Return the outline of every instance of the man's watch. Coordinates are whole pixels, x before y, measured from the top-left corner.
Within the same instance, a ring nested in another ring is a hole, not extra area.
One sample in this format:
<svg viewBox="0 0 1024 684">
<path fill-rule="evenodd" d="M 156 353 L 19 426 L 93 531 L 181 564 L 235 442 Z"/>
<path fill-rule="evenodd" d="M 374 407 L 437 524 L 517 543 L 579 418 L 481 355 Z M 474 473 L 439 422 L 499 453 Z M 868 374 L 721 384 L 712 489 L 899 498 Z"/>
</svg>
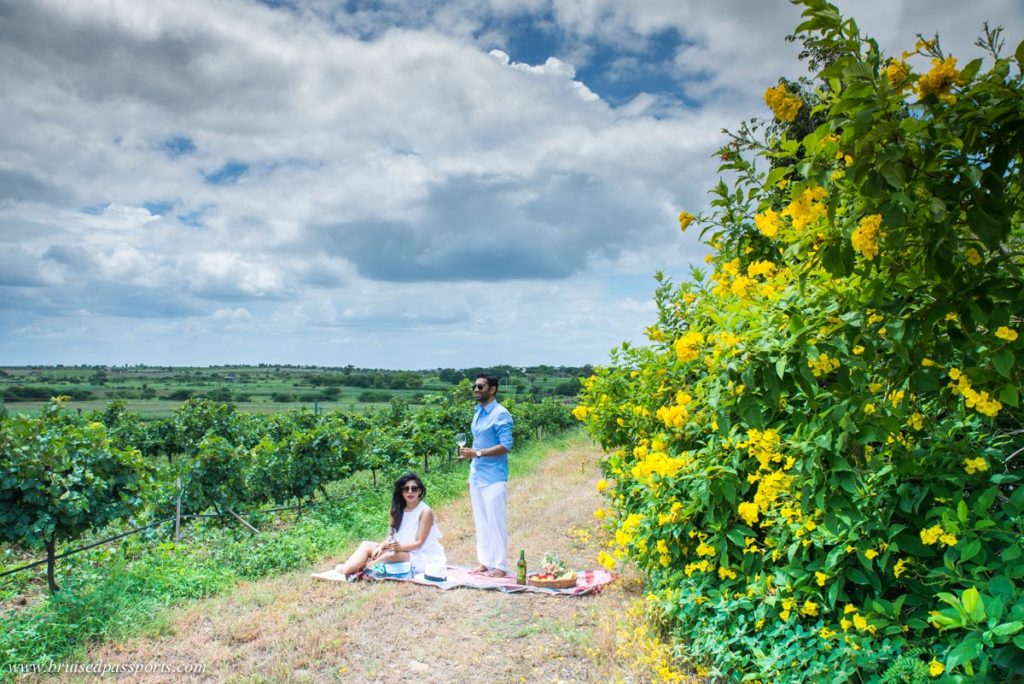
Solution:
<svg viewBox="0 0 1024 684">
<path fill-rule="evenodd" d="M 475 455 L 478 459 L 482 455 L 480 450 L 475 450 Z"/>
</svg>

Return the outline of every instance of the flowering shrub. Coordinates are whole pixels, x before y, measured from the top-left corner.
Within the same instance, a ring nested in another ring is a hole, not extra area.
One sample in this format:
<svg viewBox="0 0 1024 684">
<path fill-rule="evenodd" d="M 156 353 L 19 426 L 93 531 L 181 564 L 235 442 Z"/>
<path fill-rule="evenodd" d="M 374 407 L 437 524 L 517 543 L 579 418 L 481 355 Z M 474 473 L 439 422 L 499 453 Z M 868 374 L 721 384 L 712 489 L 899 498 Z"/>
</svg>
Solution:
<svg viewBox="0 0 1024 684">
<path fill-rule="evenodd" d="M 741 134 L 720 155 L 733 187 L 718 183 L 710 215 L 695 218 L 712 252 L 710 274 L 698 269 L 678 287 L 658 273 L 658 321 L 647 330 L 650 346 L 623 345 L 587 383 L 575 415 L 608 451 L 601 484 L 612 505 L 598 514 L 614 527 L 614 545 L 599 561 L 610 566 L 629 558 L 647 573 L 650 595 L 675 638 L 677 650 L 715 675 L 737 680 L 806 681 L 880 680 L 911 671 L 954 680 L 1006 681 L 1024 676 L 1024 596 L 1021 389 L 1021 316 L 1024 311 L 1022 163 L 1024 159 L 1024 42 L 1010 59 L 1002 55 L 999 31 L 985 31 L 990 68 L 977 58 L 962 68 L 933 41 L 922 41 L 899 60 L 889 60 L 825 0 L 804 0 L 806 21 L 797 28 L 808 50 L 822 57 L 812 101 L 793 103 L 785 87 L 770 89 L 766 99 L 776 118 L 766 145 Z M 788 122 L 805 106 L 815 126 L 798 134 Z"/>
</svg>

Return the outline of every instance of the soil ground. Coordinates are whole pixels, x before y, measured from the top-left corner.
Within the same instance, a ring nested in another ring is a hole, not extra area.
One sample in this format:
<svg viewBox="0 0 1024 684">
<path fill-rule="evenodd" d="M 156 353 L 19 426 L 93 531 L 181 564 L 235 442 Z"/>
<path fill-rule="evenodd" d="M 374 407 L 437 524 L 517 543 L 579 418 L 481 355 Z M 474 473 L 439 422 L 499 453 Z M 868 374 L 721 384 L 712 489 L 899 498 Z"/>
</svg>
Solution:
<svg viewBox="0 0 1024 684">
<path fill-rule="evenodd" d="M 93 648 L 86 661 L 93 664 L 146 663 L 161 666 L 202 663 L 206 670 L 192 681 L 263 682 L 575 682 L 650 681 L 650 674 L 630 670 L 629 660 L 616 655 L 619 628 L 627 606 L 642 595 L 639 579 L 626 573 L 595 597 L 567 597 L 462 589 L 445 591 L 399 582 L 326 583 L 309 579 L 309 571 L 329 568 L 342 558 L 326 558 L 316 568 L 242 585 L 231 594 L 191 604 L 174 612 L 147 635 Z M 563 450 L 552 450 L 529 475 L 510 480 L 509 511 L 510 556 L 525 548 L 528 561 L 537 564 L 544 552 L 556 553 L 573 568 L 592 568 L 607 536 L 592 513 L 604 503 L 596 489 L 598 448 L 587 441 L 576 441 Z M 435 509 L 450 563 L 475 565 L 475 538 L 468 496 Z M 189 675 L 133 675 L 131 681 L 189 681 Z M 82 681 L 83 674 L 67 675 L 69 681 Z"/>
</svg>

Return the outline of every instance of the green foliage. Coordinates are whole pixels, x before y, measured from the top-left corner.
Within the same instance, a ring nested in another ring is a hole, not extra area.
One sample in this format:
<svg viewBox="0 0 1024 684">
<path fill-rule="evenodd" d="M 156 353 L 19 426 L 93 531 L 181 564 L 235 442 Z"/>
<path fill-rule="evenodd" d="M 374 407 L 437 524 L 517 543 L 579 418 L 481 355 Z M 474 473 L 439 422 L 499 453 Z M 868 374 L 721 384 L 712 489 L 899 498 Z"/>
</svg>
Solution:
<svg viewBox="0 0 1024 684">
<path fill-rule="evenodd" d="M 577 416 L 611 453 L 604 465 L 615 511 L 617 556 L 634 560 L 646 573 L 680 651 L 729 678 L 798 681 L 876 680 L 914 649 L 926 649 L 929 672 L 999 682 L 1024 677 L 1024 565 L 1020 563 L 1024 515 L 1021 412 L 1024 279 L 1022 272 L 1024 128 L 1022 51 L 956 66 L 934 41 L 922 41 L 902 60 L 890 60 L 824 0 L 806 0 L 800 35 L 820 59 L 810 119 L 769 126 L 770 139 L 755 141 L 750 128 L 721 151 L 722 169 L 732 175 L 713 190 L 712 214 L 701 218 L 714 269 L 676 287 L 660 273 L 650 347 L 623 346 L 586 386 Z"/>
<path fill-rule="evenodd" d="M 52 553 L 55 543 L 76 539 L 88 530 L 101 528 L 113 520 L 129 515 L 141 507 L 143 491 L 148 481 L 147 469 L 138 450 L 112 447 L 102 423 L 88 421 L 68 415 L 62 408 L 63 400 L 53 400 L 37 419 L 21 415 L 0 422 L 0 540 L 34 549 L 46 548 Z"/>
</svg>

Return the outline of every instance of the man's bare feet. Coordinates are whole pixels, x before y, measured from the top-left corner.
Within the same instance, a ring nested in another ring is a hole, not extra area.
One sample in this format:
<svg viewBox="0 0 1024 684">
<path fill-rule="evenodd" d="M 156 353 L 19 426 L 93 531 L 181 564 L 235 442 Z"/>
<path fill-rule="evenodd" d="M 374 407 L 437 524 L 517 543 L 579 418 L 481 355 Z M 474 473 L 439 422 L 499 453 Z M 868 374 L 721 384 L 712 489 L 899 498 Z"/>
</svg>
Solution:
<svg viewBox="0 0 1024 684">
<path fill-rule="evenodd" d="M 504 571 L 496 568 L 487 573 L 488 577 L 499 578 L 504 577 L 508 574 Z"/>
<path fill-rule="evenodd" d="M 469 571 L 469 574 L 484 574 L 489 572 L 489 568 L 481 564 L 477 567 Z"/>
</svg>

